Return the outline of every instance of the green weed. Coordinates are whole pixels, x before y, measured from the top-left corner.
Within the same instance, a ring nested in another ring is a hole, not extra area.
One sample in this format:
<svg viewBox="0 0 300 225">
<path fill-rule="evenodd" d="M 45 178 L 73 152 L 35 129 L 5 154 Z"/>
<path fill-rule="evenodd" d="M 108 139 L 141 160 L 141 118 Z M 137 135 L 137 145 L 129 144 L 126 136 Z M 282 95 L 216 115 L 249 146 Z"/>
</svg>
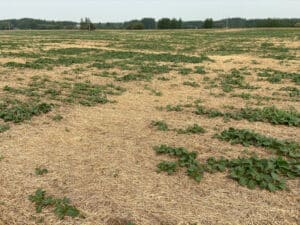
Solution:
<svg viewBox="0 0 300 225">
<path fill-rule="evenodd" d="M 145 84 L 144 89 L 145 89 L 150 91 L 151 93 L 152 94 L 156 96 L 162 96 L 162 92 L 154 89 L 146 85 Z"/>
<path fill-rule="evenodd" d="M 131 81 L 148 81 L 152 79 L 152 75 L 138 74 L 129 74 L 125 75 L 121 77 L 116 78 L 117 81 L 122 81 L 126 82 Z"/>
<path fill-rule="evenodd" d="M 4 105 L 6 106 L 2 108 L 2 110 L 0 106 L 0 118 L 4 120 L 6 122 L 11 121 L 15 123 L 19 123 L 24 121 L 25 120 L 30 120 L 33 116 L 37 116 L 41 114 L 47 113 L 51 111 L 53 106 L 51 104 L 45 103 L 23 103 L 21 102 L 17 104 L 10 106 Z"/>
<path fill-rule="evenodd" d="M 205 129 L 197 124 L 195 124 L 191 126 L 186 127 L 188 128 L 182 129 L 177 129 L 177 132 L 180 134 L 199 134 L 207 132 L 205 130 Z"/>
<path fill-rule="evenodd" d="M 215 135 L 215 137 L 219 139 L 224 141 L 228 141 L 232 144 L 242 144 L 242 145 L 247 147 L 251 145 L 258 147 L 264 147 L 268 149 L 273 150 L 276 154 L 293 158 L 300 158 L 300 147 L 298 143 L 292 141 L 284 140 L 279 140 L 275 138 L 265 136 L 250 130 L 244 129 L 240 129 L 230 128 L 227 130 L 225 130 L 220 134 Z"/>
<path fill-rule="evenodd" d="M 192 71 L 192 69 L 188 68 L 181 68 L 179 71 L 180 74 L 183 75 L 187 75 L 191 73 Z"/>
<path fill-rule="evenodd" d="M 300 89 L 299 89 L 295 87 L 284 87 L 279 90 L 288 92 L 289 96 L 292 97 L 296 97 L 300 96 Z"/>
<path fill-rule="evenodd" d="M 194 87 L 199 87 L 201 86 L 197 83 L 193 81 L 194 82 L 189 81 L 185 81 L 184 83 L 183 81 L 183 85 Z"/>
<path fill-rule="evenodd" d="M 29 195 L 29 200 L 34 203 L 35 203 L 36 211 L 37 213 L 41 213 L 43 208 L 51 206 L 55 207 L 54 208 L 54 212 L 60 219 L 64 219 L 65 216 L 76 217 L 77 217 L 81 216 L 79 210 L 74 206 L 70 205 L 70 201 L 69 199 L 64 197 L 63 199 L 55 198 L 51 196 L 46 197 L 46 191 L 45 191 L 41 189 L 37 189 L 34 195 Z"/>
<path fill-rule="evenodd" d="M 245 78 L 244 76 L 239 70 L 233 69 L 230 74 L 226 74 L 225 76 L 219 76 L 219 77 L 221 80 L 221 86 L 223 91 L 226 92 L 231 92 L 234 88 L 245 89 L 254 89 L 257 87 L 252 86 L 249 84 L 245 82 Z"/>
<path fill-rule="evenodd" d="M 158 171 L 164 171 L 171 175 L 177 171 L 179 167 L 187 167 L 187 175 L 199 182 L 202 178 L 205 172 L 213 173 L 218 172 L 223 172 L 229 169 L 230 178 L 236 180 L 240 185 L 248 187 L 249 189 L 253 189 L 257 187 L 271 191 L 282 190 L 286 189 L 286 179 L 293 179 L 300 176 L 300 165 L 298 161 L 287 161 L 281 158 L 260 159 L 256 157 L 231 159 L 231 160 L 223 158 L 218 160 L 212 157 L 207 159 L 206 163 L 200 163 L 196 158 L 198 153 L 194 152 L 190 152 L 184 148 L 180 147 L 170 147 L 165 145 L 153 147 L 157 154 L 167 154 L 178 159 L 176 162 L 171 162 L 163 161 L 157 165 Z"/>
<path fill-rule="evenodd" d="M 217 110 L 211 109 L 206 109 L 202 106 L 197 106 L 195 113 L 198 115 L 206 115 L 211 118 L 216 117 L 223 117 L 226 119 L 231 119 L 238 120 L 245 119 L 251 122 L 258 121 L 271 123 L 277 125 L 300 126 L 300 113 L 294 110 L 287 111 L 279 109 L 274 106 L 270 107 L 265 107 L 261 109 L 259 108 L 253 108 L 249 107 L 245 108 L 241 108 L 239 111 L 231 112 L 221 112 Z"/>
<path fill-rule="evenodd" d="M 60 121 L 64 118 L 60 115 L 58 114 L 52 117 L 53 122 L 54 121 Z"/>
<path fill-rule="evenodd" d="M 0 133 L 2 133 L 10 129 L 10 126 L 7 124 L 0 124 Z"/>
<path fill-rule="evenodd" d="M 196 152 L 189 152 L 184 148 L 181 147 L 177 148 L 164 145 L 160 145 L 160 146 L 153 147 L 157 154 L 167 154 L 178 158 L 178 160 L 176 163 L 168 162 L 163 162 L 159 164 L 158 165 L 158 170 L 161 171 L 165 171 L 171 174 L 175 172 L 177 167 L 186 167 L 186 171 L 188 175 L 198 182 L 202 179 L 204 170 L 203 166 L 196 160 L 197 154 Z"/>
<path fill-rule="evenodd" d="M 206 72 L 203 66 L 198 66 L 196 67 L 195 68 L 195 73 L 200 74 L 206 74 Z"/>
<path fill-rule="evenodd" d="M 164 121 L 152 121 L 151 125 L 155 127 L 157 127 L 158 130 L 163 131 L 168 131 L 169 129 L 167 123 Z"/>
<path fill-rule="evenodd" d="M 177 105 L 173 106 L 171 105 L 167 105 L 166 108 L 167 111 L 178 111 L 176 112 L 181 111 L 183 110 L 182 105 Z"/>
<path fill-rule="evenodd" d="M 48 170 L 46 168 L 42 168 L 38 167 L 39 168 L 35 168 L 35 174 L 38 175 L 43 175 L 48 173 Z"/>
<path fill-rule="evenodd" d="M 265 77 L 267 78 L 265 79 L 271 83 L 279 83 L 284 79 L 288 79 L 297 84 L 300 84 L 300 74 L 298 73 L 289 73 L 276 70 L 270 69 L 265 69 L 261 71 L 263 72 L 259 72 L 258 75 L 260 77 Z"/>
</svg>

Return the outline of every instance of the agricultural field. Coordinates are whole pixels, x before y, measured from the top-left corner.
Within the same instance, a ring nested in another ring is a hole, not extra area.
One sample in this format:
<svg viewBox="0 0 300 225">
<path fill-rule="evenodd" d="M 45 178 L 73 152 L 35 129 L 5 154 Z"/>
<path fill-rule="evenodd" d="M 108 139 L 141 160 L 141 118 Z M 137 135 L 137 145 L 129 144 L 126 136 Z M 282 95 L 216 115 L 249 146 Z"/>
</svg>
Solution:
<svg viewBox="0 0 300 225">
<path fill-rule="evenodd" d="M 300 198 L 300 29 L 246 29 L 240 30 L 119 31 L 0 31 L 0 224 L 18 225 L 31 224 L 138 225 L 156 225 L 279 224 L 299 224 Z"/>
</svg>

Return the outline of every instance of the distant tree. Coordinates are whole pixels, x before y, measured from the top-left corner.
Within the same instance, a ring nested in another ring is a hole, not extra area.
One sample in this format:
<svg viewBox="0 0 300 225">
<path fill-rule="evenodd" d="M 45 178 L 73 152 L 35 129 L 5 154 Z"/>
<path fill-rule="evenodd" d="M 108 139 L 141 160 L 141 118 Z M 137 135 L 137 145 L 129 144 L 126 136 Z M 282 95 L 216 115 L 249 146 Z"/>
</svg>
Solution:
<svg viewBox="0 0 300 225">
<path fill-rule="evenodd" d="M 171 20 L 172 19 L 167 18 L 163 18 L 159 20 L 157 25 L 158 29 L 178 29 L 182 28 L 182 21 L 180 18 L 179 20 L 175 19 L 175 18 Z"/>
<path fill-rule="evenodd" d="M 163 18 L 159 20 L 157 25 L 158 29 L 170 29 L 171 20 L 168 18 Z"/>
<path fill-rule="evenodd" d="M 95 25 L 93 24 L 89 18 L 84 18 L 86 19 L 81 19 L 80 24 L 80 29 L 83 30 L 87 30 L 92 31 L 96 29 Z"/>
<path fill-rule="evenodd" d="M 289 19 L 276 19 L 272 18 L 266 19 L 250 19 L 250 20 L 239 18 L 232 18 L 215 21 L 212 21 L 214 25 L 207 25 L 208 23 L 204 26 L 204 21 L 187 21 L 183 22 L 179 19 L 180 20 L 166 18 L 159 20 L 156 27 L 155 19 L 148 18 L 144 18 L 143 20 L 134 20 L 143 24 L 145 29 L 152 29 L 157 27 L 159 29 L 176 29 L 183 28 L 187 29 L 202 28 L 207 28 L 211 27 L 218 28 L 223 28 L 227 26 L 227 24 L 232 28 L 236 28 L 249 27 L 247 28 L 256 27 L 299 27 L 300 20 L 299 18 Z M 77 29 L 78 23 L 70 21 L 49 21 L 36 19 L 26 18 L 20 19 L 0 20 L 0 30 L 15 29 Z M 80 23 L 81 29 L 89 30 L 100 29 L 125 29 L 129 24 L 129 22 L 109 23 L 100 23 L 94 24 L 88 19 L 82 19 Z M 139 25 L 135 27 L 141 27 Z"/>
<path fill-rule="evenodd" d="M 170 29 L 176 29 L 177 27 L 177 21 L 174 17 L 170 22 Z"/>
<path fill-rule="evenodd" d="M 295 27 L 300 27 L 300 22 L 299 22 L 295 24 Z"/>
<path fill-rule="evenodd" d="M 177 28 L 180 29 L 183 27 L 183 22 L 181 18 L 180 18 L 177 23 Z"/>
<path fill-rule="evenodd" d="M 203 28 L 208 29 L 214 28 L 213 27 L 214 24 L 213 19 L 209 18 L 205 20 L 203 26 Z"/>
<path fill-rule="evenodd" d="M 129 22 L 127 26 L 126 25 L 126 29 L 139 30 L 145 29 L 144 28 L 144 24 L 142 22 L 135 20 L 137 21 L 133 21 Z"/>
<path fill-rule="evenodd" d="M 151 18 L 143 18 L 141 21 L 141 22 L 144 26 L 144 29 L 155 29 L 156 27 L 156 23 L 155 19 Z"/>
</svg>

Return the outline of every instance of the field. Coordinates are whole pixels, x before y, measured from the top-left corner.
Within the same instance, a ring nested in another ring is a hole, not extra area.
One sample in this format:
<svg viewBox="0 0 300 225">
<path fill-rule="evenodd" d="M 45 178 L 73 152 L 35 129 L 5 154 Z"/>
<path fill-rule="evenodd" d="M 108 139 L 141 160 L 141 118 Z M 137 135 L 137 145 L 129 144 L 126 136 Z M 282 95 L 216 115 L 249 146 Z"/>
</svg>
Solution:
<svg viewBox="0 0 300 225">
<path fill-rule="evenodd" d="M 246 29 L 236 30 L 128 31 L 0 31 L 0 224 L 15 225 L 33 224 L 138 225 L 154 225 L 279 224 L 299 224 L 300 196 L 300 29 Z"/>
</svg>

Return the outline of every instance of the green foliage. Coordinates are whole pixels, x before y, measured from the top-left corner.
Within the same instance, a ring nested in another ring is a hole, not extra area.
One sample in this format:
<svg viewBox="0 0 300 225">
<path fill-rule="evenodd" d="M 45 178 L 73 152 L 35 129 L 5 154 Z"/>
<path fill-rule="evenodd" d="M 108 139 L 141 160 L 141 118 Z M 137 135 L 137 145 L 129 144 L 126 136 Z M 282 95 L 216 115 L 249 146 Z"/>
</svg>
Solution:
<svg viewBox="0 0 300 225">
<path fill-rule="evenodd" d="M 140 30 L 144 29 L 144 24 L 142 22 L 138 21 L 130 21 L 126 28 L 126 29 L 133 30 Z"/>
<path fill-rule="evenodd" d="M 64 197 L 63 199 L 56 199 L 55 202 L 55 207 L 54 212 L 60 219 L 64 219 L 65 216 L 69 216 L 73 218 L 76 217 L 80 216 L 80 213 L 78 209 L 74 206 L 70 205 L 70 200 L 68 198 Z"/>
<path fill-rule="evenodd" d="M 186 81 L 182 83 L 185 84 L 183 85 L 194 87 L 199 87 L 201 86 L 197 83 L 193 81 L 194 82 Z"/>
<path fill-rule="evenodd" d="M 300 89 L 299 89 L 295 87 L 284 87 L 279 90 L 288 92 L 290 97 L 296 97 L 300 96 Z"/>
<path fill-rule="evenodd" d="M 68 48 L 58 48 L 47 50 L 47 54 L 56 55 L 72 55 L 77 56 L 81 54 L 88 53 L 92 53 L 98 51 L 98 49 L 96 48 L 85 48 L 72 47 Z M 81 67 L 80 69 L 82 69 Z"/>
<path fill-rule="evenodd" d="M 74 103 L 78 102 L 79 103 L 86 106 L 93 106 L 97 104 L 104 104 L 110 102 L 107 98 L 107 94 L 117 94 L 117 95 L 123 92 L 124 91 L 122 88 L 115 86 L 112 84 L 104 85 L 100 85 L 92 84 L 88 82 L 84 83 L 74 83 L 72 87 L 71 91 L 68 97 L 68 98 L 64 100 L 68 102 Z"/>
<path fill-rule="evenodd" d="M 157 165 L 158 171 L 159 172 L 163 171 L 168 173 L 170 175 L 176 172 L 178 166 L 176 162 L 170 162 L 165 161 L 161 162 Z"/>
<path fill-rule="evenodd" d="M 182 27 L 182 20 L 180 19 L 178 20 L 174 18 L 175 19 L 163 18 L 159 20 L 157 24 L 157 28 L 160 29 L 181 29 Z"/>
<path fill-rule="evenodd" d="M 37 116 L 41 114 L 50 112 L 53 106 L 47 103 L 24 103 L 20 102 L 15 105 L 10 106 L 6 105 L 5 104 L 3 108 L 0 107 L 0 118 L 4 120 L 5 122 L 10 121 L 17 123 L 23 122 L 25 120 L 30 120 L 33 116 Z"/>
<path fill-rule="evenodd" d="M 129 222 L 125 225 L 135 225 L 135 223 L 131 222 Z"/>
<path fill-rule="evenodd" d="M 159 77 L 156 79 L 163 81 L 169 81 L 170 79 L 166 77 L 162 76 L 160 77 Z"/>
<path fill-rule="evenodd" d="M 156 22 L 154 18 L 143 18 L 141 21 L 142 25 L 143 23 L 144 29 L 155 29 L 156 27 Z"/>
<path fill-rule="evenodd" d="M 22 94 L 31 97 L 45 97 L 54 100 L 72 103 L 78 103 L 89 106 L 92 106 L 99 103 L 102 104 L 109 102 L 106 95 L 119 95 L 123 93 L 126 89 L 123 88 L 110 83 L 103 85 L 93 84 L 88 80 L 84 82 L 68 82 L 66 81 L 62 82 L 52 81 L 47 78 L 35 77 L 33 78 L 31 83 L 29 83 L 30 88 L 16 88 L 6 87 L 5 90 L 13 93 Z"/>
<path fill-rule="evenodd" d="M 207 109 L 202 106 L 197 106 L 196 109 L 195 114 L 200 115 L 206 115 L 210 118 L 218 117 L 223 116 L 224 116 L 224 113 L 221 112 L 217 110 L 213 109 Z"/>
<path fill-rule="evenodd" d="M 65 216 L 76 217 L 80 216 L 80 213 L 78 209 L 74 206 L 70 205 L 70 201 L 69 199 L 64 197 L 63 199 L 55 198 L 51 196 L 46 197 L 46 191 L 45 191 L 41 189 L 37 189 L 34 195 L 29 195 L 29 200 L 34 203 L 35 203 L 36 211 L 38 213 L 42 212 L 42 209 L 48 206 L 54 206 L 54 212 L 60 219 L 64 219 Z"/>
<path fill-rule="evenodd" d="M 197 124 L 193 124 L 195 125 L 189 126 L 185 129 L 178 129 L 177 132 L 181 134 L 198 134 L 207 132 L 205 130 L 205 129 Z"/>
<path fill-rule="evenodd" d="M 192 71 L 192 69 L 188 68 L 181 68 L 179 71 L 180 74 L 183 75 L 187 75 L 191 73 Z"/>
<path fill-rule="evenodd" d="M 256 158 L 258 157 L 252 157 L 250 158 L 242 158 L 231 160 L 228 165 L 230 169 L 230 177 L 233 179 L 238 181 L 240 185 L 253 189 L 257 186 L 263 189 L 266 189 L 270 191 L 273 191 L 286 189 L 286 186 L 284 177 L 290 178 L 299 177 L 300 175 L 300 166 L 299 162 L 290 162 L 286 161 L 281 158 L 261 159 Z"/>
<path fill-rule="evenodd" d="M 117 81 L 122 81 L 126 82 L 131 81 L 148 81 L 152 79 L 152 75 L 148 74 L 149 75 L 143 74 L 129 74 L 125 75 L 121 77 L 116 78 Z"/>
<path fill-rule="evenodd" d="M 4 64 L 5 67 L 14 68 L 22 68 L 39 69 L 43 69 L 48 67 L 45 65 L 43 65 L 37 62 L 30 62 L 22 63 L 12 62 L 8 62 Z"/>
<path fill-rule="evenodd" d="M 195 68 L 195 73 L 200 74 L 206 74 L 206 72 L 203 66 L 198 66 L 196 67 Z"/>
<path fill-rule="evenodd" d="M 76 30 L 77 22 L 69 21 L 51 21 L 36 19 L 25 18 L 21 19 L 0 20 L 0 30 L 18 29 L 33 30 L 44 30 L 71 29 Z M 247 20 L 242 18 L 230 18 L 216 21 L 214 24 L 215 27 L 220 28 L 228 27 L 231 28 L 268 27 L 299 27 L 300 21 L 299 19 L 251 19 Z M 205 21 L 188 21 L 174 20 L 178 22 L 175 24 L 172 19 L 165 18 L 158 21 L 159 29 L 168 29 L 181 28 L 188 29 L 211 28 L 211 22 L 204 24 Z M 95 26 L 98 29 L 124 29 L 128 26 L 128 22 L 106 22 L 104 23 L 96 23 Z M 156 29 L 156 23 L 155 19 L 151 18 L 144 18 L 136 22 L 141 22 L 144 26 L 145 29 Z M 84 24 L 84 29 L 87 26 Z M 85 23 L 84 19 L 82 23 Z"/>
<path fill-rule="evenodd" d="M 258 73 L 258 76 L 261 77 L 266 77 L 266 80 L 270 82 L 271 83 L 279 83 L 284 79 L 288 79 L 295 83 L 299 85 L 300 83 L 300 73 L 291 73 L 279 71 L 271 69 L 264 69 L 263 71 Z"/>
<path fill-rule="evenodd" d="M 168 124 L 164 121 L 152 121 L 151 125 L 158 128 L 157 129 L 157 130 L 164 131 L 168 131 L 170 130 L 175 131 L 179 134 L 199 134 L 204 133 L 206 132 L 204 128 L 203 128 L 197 124 L 194 124 L 184 129 L 169 129 L 169 128 Z"/>
<path fill-rule="evenodd" d="M 168 131 L 169 129 L 167 123 L 164 121 L 152 121 L 151 125 L 157 127 L 158 130 L 163 131 Z"/>
<path fill-rule="evenodd" d="M 39 168 L 35 168 L 35 174 L 38 175 L 43 175 L 48 173 L 48 170 L 46 168 L 42 168 L 38 167 Z"/>
<path fill-rule="evenodd" d="M 162 96 L 162 92 L 152 88 L 147 85 L 145 85 L 144 88 L 145 89 L 150 91 L 151 93 L 152 94 L 156 96 Z"/>
<path fill-rule="evenodd" d="M 0 30 L 5 29 L 5 30 L 9 29 L 8 26 L 12 29 L 16 28 L 17 29 L 27 29 L 25 30 L 37 29 L 41 30 L 42 29 L 46 30 L 61 29 L 76 29 L 76 22 L 64 21 L 48 21 L 44 20 L 27 18 L 22 18 L 24 19 L 18 19 L 4 20 L 0 21 Z"/>
<path fill-rule="evenodd" d="M 247 83 L 245 83 L 245 78 L 244 76 L 239 70 L 233 69 L 230 74 L 226 74 L 225 76 L 220 76 L 221 80 L 221 86 L 224 92 L 231 92 L 234 88 L 247 89 L 255 89 L 255 87 L 251 86 Z"/>
<path fill-rule="evenodd" d="M 274 106 L 270 107 L 265 107 L 261 109 L 257 108 L 244 108 L 239 112 L 234 115 L 238 118 L 242 118 L 246 119 L 250 121 L 256 121 L 269 122 L 273 124 L 279 124 L 293 126 L 300 126 L 300 113 L 294 110 L 285 111 L 285 110 L 278 109 Z"/>
<path fill-rule="evenodd" d="M 140 73 L 153 74 L 158 74 L 167 73 L 171 70 L 170 69 L 167 65 L 159 65 L 155 63 L 151 63 L 153 64 L 148 64 L 144 65 L 144 64 L 140 66 L 139 67 L 138 69 Z"/>
<path fill-rule="evenodd" d="M 177 105 L 171 106 L 173 105 L 167 105 L 166 108 L 167 111 L 178 111 L 176 112 L 181 111 L 183 110 L 182 105 Z"/>
<path fill-rule="evenodd" d="M 52 196 L 46 197 L 46 191 L 45 191 L 41 189 L 37 189 L 35 193 L 35 195 L 31 195 L 29 196 L 29 200 L 34 203 L 35 203 L 36 211 L 37 213 L 41 213 L 43 208 L 51 205 L 55 204 L 55 200 Z"/>
<path fill-rule="evenodd" d="M 256 121 L 267 122 L 277 125 L 300 126 L 300 113 L 294 110 L 285 111 L 285 110 L 278 109 L 274 106 L 261 108 L 253 108 L 249 107 L 245 108 L 242 108 L 238 111 L 232 112 L 228 112 L 224 113 L 217 110 L 211 109 L 206 109 L 202 106 L 197 106 L 195 114 L 200 115 L 206 115 L 211 118 L 215 117 L 219 117 L 221 116 L 227 119 L 233 119 L 238 120 L 245 119 L 252 122 Z"/>
<path fill-rule="evenodd" d="M 283 99 L 272 97 L 259 95 L 257 94 L 253 94 L 242 92 L 244 93 L 237 94 L 233 94 L 230 96 L 235 97 L 237 97 L 247 100 L 251 99 L 255 99 L 259 101 L 265 100 L 263 101 L 278 100 L 289 101 L 289 99 Z"/>
<path fill-rule="evenodd" d="M 92 31 L 96 29 L 96 27 L 91 21 L 89 18 L 84 18 L 86 19 L 81 19 L 80 24 L 80 29 L 83 30 L 87 30 Z"/>
<path fill-rule="evenodd" d="M 114 67 L 113 64 L 108 63 L 104 62 L 97 62 L 95 63 L 94 63 L 90 66 L 100 69 L 109 69 Z"/>
<path fill-rule="evenodd" d="M 244 146 L 248 146 L 252 145 L 258 147 L 264 147 L 274 151 L 276 154 L 293 158 L 300 158 L 300 147 L 298 143 L 292 141 L 284 140 L 277 140 L 279 139 L 269 137 L 256 133 L 253 131 L 245 129 L 240 129 L 230 128 L 227 130 L 225 130 L 220 134 L 214 136 L 219 139 L 224 141 L 228 141 L 232 144 L 241 144 Z"/>
<path fill-rule="evenodd" d="M 10 129 L 10 126 L 7 124 L 0 124 L 0 133 L 2 133 Z"/>
<path fill-rule="evenodd" d="M 60 115 L 58 114 L 54 116 L 53 115 L 52 120 L 56 121 L 60 121 L 64 118 Z"/>
<path fill-rule="evenodd" d="M 171 147 L 164 145 L 154 147 L 154 150 L 159 154 L 167 154 L 179 159 L 177 162 L 168 162 L 164 161 L 158 164 L 158 171 L 164 171 L 171 175 L 176 172 L 178 167 L 187 167 L 187 175 L 199 182 L 203 176 L 204 172 L 214 173 L 217 172 L 223 172 L 229 169 L 230 178 L 236 180 L 240 185 L 248 187 L 249 189 L 253 189 L 257 187 L 271 191 L 281 190 L 286 189 L 286 178 L 293 179 L 300 176 L 300 165 L 299 161 L 287 161 L 281 158 L 260 159 L 256 157 L 231 159 L 232 160 L 222 158 L 218 160 L 212 157 L 207 159 L 206 163 L 203 164 L 196 160 L 197 154 L 196 152 L 190 152 L 183 148 Z"/>
<path fill-rule="evenodd" d="M 186 167 L 186 171 L 188 176 L 189 176 L 198 182 L 202 179 L 204 170 L 202 165 L 196 160 L 197 154 L 196 152 L 188 152 L 185 148 L 179 147 L 180 148 L 165 146 L 167 145 L 163 145 L 159 146 L 153 147 L 157 154 L 167 154 L 175 157 L 179 159 L 176 163 L 170 162 L 163 162 L 158 165 L 159 172 L 160 171 L 165 171 L 169 173 L 167 174 L 173 174 L 176 170 L 177 166 L 182 167 Z"/>
<path fill-rule="evenodd" d="M 209 29 L 213 28 L 214 24 L 214 23 L 213 19 L 209 18 L 205 20 L 203 24 L 203 28 L 208 29 Z"/>
</svg>

